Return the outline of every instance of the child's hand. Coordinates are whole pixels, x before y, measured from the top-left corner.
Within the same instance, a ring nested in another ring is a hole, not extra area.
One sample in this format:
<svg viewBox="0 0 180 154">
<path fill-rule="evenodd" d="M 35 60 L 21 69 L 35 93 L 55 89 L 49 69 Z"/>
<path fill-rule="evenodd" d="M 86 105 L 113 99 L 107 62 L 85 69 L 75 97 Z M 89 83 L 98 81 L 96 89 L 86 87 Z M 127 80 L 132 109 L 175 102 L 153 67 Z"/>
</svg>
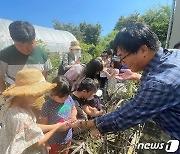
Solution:
<svg viewBox="0 0 180 154">
<path fill-rule="evenodd" d="M 73 122 L 71 119 L 69 124 L 71 128 L 76 129 L 74 128 L 79 128 L 79 120 L 74 120 Z"/>
<path fill-rule="evenodd" d="M 96 109 L 98 108 L 93 107 L 89 107 L 89 110 L 95 114 L 98 110 Z"/>
<path fill-rule="evenodd" d="M 71 121 L 76 121 L 77 120 L 76 116 L 71 116 L 71 120 L 70 118 Z"/>
<path fill-rule="evenodd" d="M 103 110 L 99 111 L 98 112 L 97 116 L 103 115 Z"/>
<path fill-rule="evenodd" d="M 104 73 L 107 72 L 107 67 L 103 67 L 103 71 Z"/>
<path fill-rule="evenodd" d="M 99 139 L 101 136 L 101 135 L 98 129 L 96 128 L 90 130 L 91 132 L 92 137 L 97 138 L 95 139 Z"/>
<path fill-rule="evenodd" d="M 86 126 L 85 120 L 74 120 L 76 121 L 71 121 L 70 123 L 70 127 L 74 129 L 79 128 L 85 128 Z"/>
<path fill-rule="evenodd" d="M 58 130 L 64 132 L 62 131 L 66 131 L 70 129 L 71 128 L 68 121 L 66 121 L 62 123 L 58 123 Z"/>
</svg>

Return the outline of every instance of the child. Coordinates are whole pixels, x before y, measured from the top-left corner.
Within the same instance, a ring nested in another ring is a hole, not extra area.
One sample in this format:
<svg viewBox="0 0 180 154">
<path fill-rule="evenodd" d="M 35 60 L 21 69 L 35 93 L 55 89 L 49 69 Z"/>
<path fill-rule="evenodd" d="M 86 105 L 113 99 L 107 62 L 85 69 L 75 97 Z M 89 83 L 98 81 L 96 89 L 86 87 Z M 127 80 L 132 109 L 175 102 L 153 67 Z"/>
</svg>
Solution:
<svg viewBox="0 0 180 154">
<path fill-rule="evenodd" d="M 10 96 L 9 101 L 7 101 L 0 112 L 0 121 L 1 125 L 0 134 L 0 154 L 19 154 L 23 153 L 34 154 L 40 153 L 42 154 L 46 154 L 47 152 L 43 143 L 45 143 L 59 128 L 63 131 L 69 129 L 69 126 L 67 126 L 67 122 L 63 123 L 59 123 L 51 125 L 46 125 L 36 124 L 36 119 L 30 107 L 34 103 L 37 98 L 56 86 L 57 85 L 46 82 L 44 77 L 38 69 L 32 68 L 30 69 L 25 69 L 18 72 L 16 76 L 15 83 L 3 92 L 3 96 Z M 43 131 L 47 133 L 44 136 Z"/>
<path fill-rule="evenodd" d="M 121 64 L 117 58 L 112 58 L 111 62 L 111 66 L 109 70 L 108 71 L 105 67 L 104 69 L 105 70 L 103 70 L 106 75 L 107 75 L 108 79 L 108 88 L 107 86 L 108 94 L 110 95 L 116 91 L 117 89 L 117 80 L 113 77 L 115 77 L 115 75 L 119 74 L 119 70 L 121 66 Z"/>
<path fill-rule="evenodd" d="M 78 89 L 76 90 L 78 91 L 74 91 L 72 97 L 75 102 L 77 111 L 78 111 L 77 116 L 78 119 L 82 119 L 85 118 L 85 114 L 83 113 L 85 113 L 90 116 L 96 117 L 97 116 L 102 115 L 102 111 L 100 111 L 94 107 L 92 107 L 88 104 L 87 99 L 91 97 L 95 94 L 97 90 L 97 86 L 94 80 L 89 78 L 87 78 L 83 80 L 80 84 Z"/>
<path fill-rule="evenodd" d="M 76 117 L 77 111 L 75 107 L 74 101 L 72 99 L 69 95 L 71 91 L 71 88 L 69 83 L 67 79 L 63 76 L 57 76 L 53 81 L 53 83 L 55 83 L 58 85 L 51 91 L 51 95 L 50 99 L 45 102 L 42 109 L 41 114 L 41 120 L 43 124 L 54 124 L 58 122 L 60 123 L 66 121 L 70 120 L 68 119 L 75 120 L 76 120 Z M 72 129 L 67 130 L 69 131 L 60 132 L 56 132 L 48 141 L 48 143 L 50 147 L 50 154 L 58 154 L 61 150 L 62 152 L 63 149 L 63 154 L 68 154 L 69 150 L 64 150 L 65 149 L 69 147 L 70 147 L 72 138 Z"/>
<path fill-rule="evenodd" d="M 92 110 L 93 113 L 93 111 L 94 110 L 96 113 L 98 110 L 101 115 L 103 112 L 101 104 L 101 102 L 103 99 L 102 94 L 102 90 L 99 89 L 100 87 L 99 83 L 97 79 L 94 79 L 94 81 L 96 85 L 97 90 L 95 94 L 91 97 L 87 99 L 87 106 L 88 104 L 90 111 L 91 109 L 94 109 Z M 94 116 L 90 116 L 89 114 L 88 119 L 93 119 Z M 97 116 L 99 116 L 98 113 Z M 90 108 L 91 106 L 92 108 Z"/>
</svg>

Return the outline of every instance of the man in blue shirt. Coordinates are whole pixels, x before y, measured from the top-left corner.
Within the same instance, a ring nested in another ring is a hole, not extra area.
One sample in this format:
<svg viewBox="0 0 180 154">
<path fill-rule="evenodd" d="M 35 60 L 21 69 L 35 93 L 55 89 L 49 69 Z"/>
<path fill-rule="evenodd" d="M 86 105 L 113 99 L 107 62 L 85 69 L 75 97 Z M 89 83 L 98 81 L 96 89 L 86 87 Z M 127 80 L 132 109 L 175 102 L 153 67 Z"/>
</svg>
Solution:
<svg viewBox="0 0 180 154">
<path fill-rule="evenodd" d="M 122 29 L 116 36 L 114 41 L 117 54 L 120 58 L 123 65 L 125 65 L 129 68 L 134 72 L 143 71 L 143 73 L 140 79 L 141 83 L 136 94 L 134 98 L 125 103 L 122 107 L 111 113 L 98 117 L 93 120 L 87 122 L 87 127 L 95 128 L 102 134 L 109 132 L 121 131 L 138 124 L 146 122 L 152 119 L 167 133 L 174 139 L 180 140 L 180 75 L 180 50 L 164 50 L 160 47 L 160 43 L 156 34 L 150 30 L 148 26 L 144 24 L 138 23 Z M 82 122 L 79 124 L 83 125 Z"/>
</svg>

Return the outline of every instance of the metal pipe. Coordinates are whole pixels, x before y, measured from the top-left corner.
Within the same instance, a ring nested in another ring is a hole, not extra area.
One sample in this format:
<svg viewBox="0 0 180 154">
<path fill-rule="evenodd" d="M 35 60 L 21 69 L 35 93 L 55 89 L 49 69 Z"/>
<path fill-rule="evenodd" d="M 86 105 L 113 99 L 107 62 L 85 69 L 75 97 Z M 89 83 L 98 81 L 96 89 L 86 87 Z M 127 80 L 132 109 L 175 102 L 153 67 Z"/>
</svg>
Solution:
<svg viewBox="0 0 180 154">
<path fill-rule="evenodd" d="M 176 0 L 173 0 L 171 14 L 168 28 L 167 36 L 165 46 L 166 49 L 169 48 L 169 42 L 171 35 L 173 23 L 174 17 L 175 7 L 176 9 L 175 5 L 176 7 Z"/>
</svg>

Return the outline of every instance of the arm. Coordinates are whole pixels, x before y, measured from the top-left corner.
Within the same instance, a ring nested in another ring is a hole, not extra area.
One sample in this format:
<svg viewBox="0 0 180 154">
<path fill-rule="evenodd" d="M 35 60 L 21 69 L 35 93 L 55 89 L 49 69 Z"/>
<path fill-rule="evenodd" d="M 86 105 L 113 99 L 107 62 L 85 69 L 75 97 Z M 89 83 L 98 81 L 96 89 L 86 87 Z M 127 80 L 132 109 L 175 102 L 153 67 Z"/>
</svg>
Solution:
<svg viewBox="0 0 180 154">
<path fill-rule="evenodd" d="M 106 74 L 105 75 L 111 78 L 116 74 L 116 72 L 113 68 L 113 71 L 110 73 L 108 73 L 107 69 L 105 69 L 102 71 Z"/>
<path fill-rule="evenodd" d="M 38 124 L 38 125 L 43 131 L 44 132 L 50 131 L 51 130 L 58 126 L 59 126 L 59 131 L 64 131 L 68 129 L 69 128 L 65 125 L 69 124 L 67 122 L 59 123 L 48 125 L 49 124 L 48 120 L 49 122 L 48 115 L 48 111 L 50 110 L 48 110 L 50 106 L 49 105 L 46 101 L 43 105 L 41 112 L 41 124 Z"/>
<path fill-rule="evenodd" d="M 59 128 L 58 124 L 56 127 L 55 127 L 47 133 L 44 135 L 44 138 L 37 142 L 34 146 L 38 148 L 39 147 L 43 144 L 48 141 L 48 140 Z"/>
<path fill-rule="evenodd" d="M 164 111 L 175 106 L 180 102 L 178 101 L 172 101 L 173 99 L 177 97 L 172 90 L 170 86 L 158 81 L 146 81 L 148 82 L 142 85 L 141 85 L 134 99 L 132 99 L 127 102 L 121 107 L 115 111 L 100 117 L 95 118 L 95 120 L 91 120 L 87 122 L 86 127 L 90 129 L 96 129 L 96 128 L 101 132 L 99 133 L 104 134 L 108 132 L 121 131 L 138 124 L 143 123 L 149 120 L 154 118 L 158 115 L 162 113 Z M 172 123 L 173 123 L 174 120 L 170 120 L 170 118 L 167 120 Z M 85 123 L 81 123 L 82 127 L 85 127 Z M 80 125 L 80 122 L 77 124 Z"/>
<path fill-rule="evenodd" d="M 59 131 L 62 131 L 67 130 L 67 127 L 64 126 L 67 124 L 66 122 L 62 123 L 60 123 L 49 125 L 46 123 L 47 119 L 47 117 L 42 117 L 41 123 L 45 122 L 44 123 L 46 124 L 38 124 L 38 126 L 43 130 L 41 131 L 46 132 L 50 131 L 58 126 L 59 127 Z"/>
<path fill-rule="evenodd" d="M 46 132 L 54 128 L 50 125 L 49 126 L 51 127 L 46 127 L 47 124 L 48 126 L 48 117 L 41 117 L 41 118 L 40 122 L 42 123 L 37 125 L 43 130 L 41 131 Z M 49 129 L 48 130 L 48 128 L 49 128 Z"/>
<path fill-rule="evenodd" d="M 41 121 L 40 119 L 41 123 L 42 124 L 43 124 L 47 125 L 48 123 L 48 117 L 41 117 Z M 50 152 L 51 148 L 48 142 L 48 141 L 44 144 L 46 145 L 46 149 L 48 153 Z M 44 132 L 46 131 L 41 128 L 43 131 Z"/>
<path fill-rule="evenodd" d="M 101 133 L 102 134 L 109 132 L 124 130 L 128 128 L 138 124 L 143 123 L 155 117 L 159 114 L 160 114 L 165 110 L 174 106 L 178 104 L 178 102 L 177 101 L 173 102 L 172 97 L 175 98 L 176 96 L 172 92 L 171 88 L 167 85 L 161 82 L 157 81 L 147 81 L 147 83 L 143 84 L 138 91 L 134 99 L 132 99 L 127 102 L 121 107 L 115 111 L 105 115 L 101 117 L 97 117 L 94 121 L 95 125 Z M 171 99 L 169 96 L 171 95 Z"/>
<path fill-rule="evenodd" d="M 46 133 L 43 139 L 42 139 L 34 145 L 37 147 L 38 147 L 45 143 L 46 142 L 47 142 L 50 137 L 57 131 L 65 131 L 69 129 L 70 129 L 69 122 L 62 122 L 64 123 L 59 123 L 52 125 L 46 125 L 38 124 L 38 126 L 41 126 L 39 127 L 46 131 L 50 130 L 49 131 L 49 132 Z"/>
<path fill-rule="evenodd" d="M 50 125 L 38 124 L 38 126 L 43 130 L 41 131 L 45 132 L 49 131 L 53 129 L 58 125 L 56 124 Z"/>
<path fill-rule="evenodd" d="M 77 117 L 77 110 L 75 106 L 72 108 L 71 116 L 71 120 L 77 120 L 76 115 Z"/>
</svg>

